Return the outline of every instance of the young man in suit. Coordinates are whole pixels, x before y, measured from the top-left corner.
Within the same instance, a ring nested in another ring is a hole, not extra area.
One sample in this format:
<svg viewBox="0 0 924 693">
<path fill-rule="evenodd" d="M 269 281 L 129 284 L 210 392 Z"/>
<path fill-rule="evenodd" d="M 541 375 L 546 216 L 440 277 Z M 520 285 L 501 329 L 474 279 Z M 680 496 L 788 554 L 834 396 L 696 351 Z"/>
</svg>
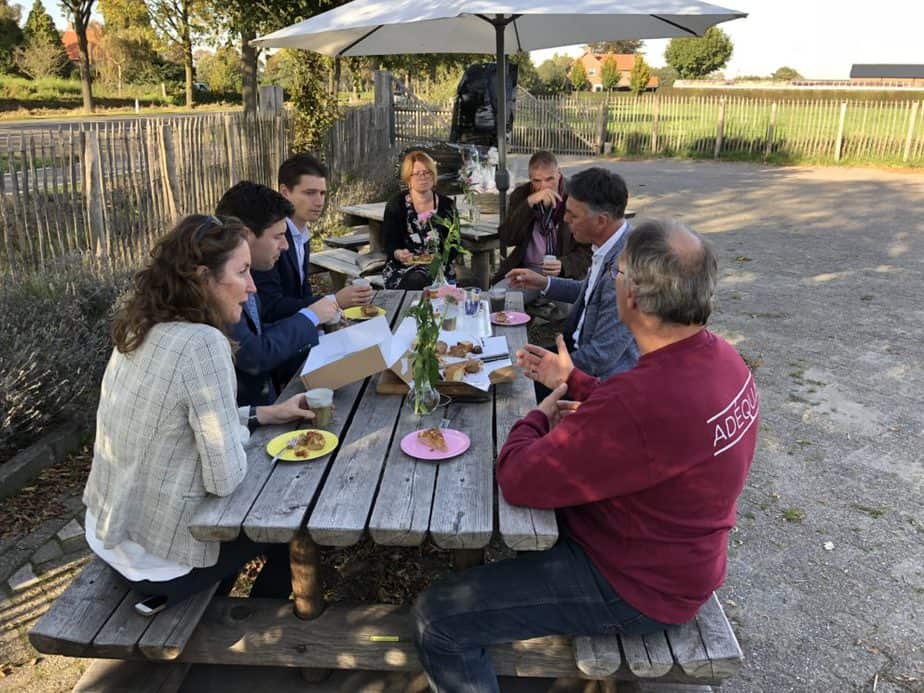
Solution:
<svg viewBox="0 0 924 693">
<path fill-rule="evenodd" d="M 262 304 L 261 318 L 269 322 L 282 320 L 315 303 L 320 298 L 313 295 L 309 281 L 310 225 L 318 221 L 323 213 L 327 192 L 327 168 L 311 154 L 301 153 L 289 158 L 281 165 L 278 174 L 279 193 L 292 205 L 292 211 L 286 220 L 285 234 L 287 247 L 273 267 L 254 270 L 253 276 Z M 339 310 L 370 303 L 373 293 L 370 288 L 349 285 L 335 294 L 327 295 L 326 299 L 335 303 Z"/>
<path fill-rule="evenodd" d="M 588 374 L 604 379 L 633 367 L 638 359 L 638 350 L 631 333 L 620 320 L 616 305 L 614 284 L 606 279 L 625 244 L 629 226 L 624 216 L 628 198 L 627 186 L 621 176 L 601 168 L 590 168 L 575 174 L 568 183 L 568 195 L 564 218 L 577 242 L 592 244 L 592 264 L 584 281 L 542 275 L 530 269 L 516 268 L 507 273 L 506 278 L 512 290 L 531 289 L 550 299 L 574 304 L 565 322 L 564 339 L 575 365 Z M 547 394 L 547 390 L 539 389 L 539 395 Z"/>
<path fill-rule="evenodd" d="M 254 406 L 272 404 L 279 394 L 273 380 L 273 372 L 281 367 L 291 368 L 292 372 L 304 361 L 310 348 L 319 342 L 318 325 L 335 317 L 339 309 L 331 299 L 323 298 L 277 322 L 267 323 L 261 316 L 260 297 L 256 294 L 250 294 L 242 312 L 241 320 L 231 328 L 231 336 L 238 344 L 235 360 L 238 389 L 238 406 Z M 287 217 L 292 214 L 292 205 L 280 194 L 268 187 L 243 180 L 225 192 L 216 209 L 217 217 L 238 217 L 245 227 L 245 237 L 251 250 L 251 270 L 270 270 L 288 247 L 285 233 Z"/>
</svg>

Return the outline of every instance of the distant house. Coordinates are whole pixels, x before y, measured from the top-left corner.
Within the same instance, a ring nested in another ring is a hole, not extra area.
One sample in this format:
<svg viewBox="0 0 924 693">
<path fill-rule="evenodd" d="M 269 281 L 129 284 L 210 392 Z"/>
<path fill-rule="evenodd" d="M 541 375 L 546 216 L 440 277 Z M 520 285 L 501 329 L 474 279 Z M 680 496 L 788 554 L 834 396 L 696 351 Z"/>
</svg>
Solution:
<svg viewBox="0 0 924 693">
<path fill-rule="evenodd" d="M 587 51 L 576 60 L 582 63 L 593 91 L 603 91 L 603 83 L 602 78 L 603 66 L 607 59 L 613 58 L 620 73 L 620 77 L 618 85 L 618 89 L 629 89 L 631 72 L 634 65 L 635 54 L 617 54 L 613 53 L 597 54 Z M 649 79 L 646 89 L 653 90 L 659 86 L 659 79 L 656 75 Z"/>
<path fill-rule="evenodd" d="M 850 78 L 852 83 L 867 85 L 900 86 L 924 86 L 924 64 L 917 65 L 907 64 L 854 64 L 851 69 Z"/>
<path fill-rule="evenodd" d="M 89 61 L 92 66 L 100 54 L 100 45 L 103 35 L 103 31 L 101 26 L 97 21 L 92 21 L 87 28 L 87 36 Z M 80 58 L 78 37 L 76 33 L 70 25 L 62 34 L 62 40 L 69 59 L 75 63 L 79 63 Z"/>
</svg>

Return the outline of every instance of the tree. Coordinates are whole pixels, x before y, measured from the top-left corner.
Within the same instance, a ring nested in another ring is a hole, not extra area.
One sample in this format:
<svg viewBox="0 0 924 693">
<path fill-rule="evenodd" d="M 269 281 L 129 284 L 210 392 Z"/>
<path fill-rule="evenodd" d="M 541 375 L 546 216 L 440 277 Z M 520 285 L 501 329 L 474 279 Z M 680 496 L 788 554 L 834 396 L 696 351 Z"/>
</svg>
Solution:
<svg viewBox="0 0 924 693">
<path fill-rule="evenodd" d="M 677 70 L 679 76 L 685 79 L 693 79 L 703 77 L 725 66 L 732 54 L 733 46 L 728 36 L 720 29 L 716 27 L 710 27 L 701 38 L 675 38 L 670 41 L 664 55 L 666 62 Z"/>
<path fill-rule="evenodd" d="M 514 55 L 509 57 L 509 62 L 518 65 L 517 85 L 528 91 L 537 91 L 541 86 L 541 81 L 536 68 L 532 62 L 528 52 L 519 52 Z"/>
<path fill-rule="evenodd" d="M 603 90 L 610 91 L 618 88 L 622 76 L 615 59 L 611 55 L 604 60 L 601 70 L 601 78 Z"/>
<path fill-rule="evenodd" d="M 589 83 L 583 63 L 579 60 L 574 62 L 569 75 L 569 80 L 574 90 L 578 91 L 587 89 L 589 87 Z"/>
<path fill-rule="evenodd" d="M 21 15 L 19 5 L 10 6 L 7 0 L 0 0 L 0 73 L 12 72 L 14 68 L 14 51 L 24 43 L 24 36 L 19 24 Z"/>
<path fill-rule="evenodd" d="M 547 93 L 559 93 L 565 91 L 569 84 L 569 74 L 573 60 L 568 55 L 560 55 L 556 53 L 552 58 L 546 60 L 537 67 L 537 74 L 542 83 L 543 91 Z"/>
<path fill-rule="evenodd" d="M 35 0 L 23 29 L 25 44 L 17 54 L 17 63 L 22 71 L 34 78 L 42 77 L 63 76 L 69 75 L 71 66 L 59 33 L 52 18 L 48 13 L 40 0 Z"/>
<path fill-rule="evenodd" d="M 671 87 L 678 78 L 678 72 L 672 67 L 666 66 L 659 68 L 655 68 L 652 72 L 653 75 L 658 77 L 660 87 Z"/>
<path fill-rule="evenodd" d="M 622 54 L 629 54 L 638 53 L 641 49 L 643 45 L 643 41 L 638 39 L 625 39 L 614 41 L 604 41 L 594 42 L 587 45 L 586 49 L 595 54 L 605 54 L 609 53 Z"/>
<path fill-rule="evenodd" d="M 630 89 L 633 94 L 638 95 L 646 90 L 648 84 L 651 78 L 651 71 L 641 54 L 636 54 L 634 64 L 630 76 Z"/>
<path fill-rule="evenodd" d="M 149 0 L 148 4 L 151 14 L 152 23 L 164 43 L 176 47 L 181 54 L 185 73 L 185 85 L 186 107 L 193 108 L 193 80 L 194 76 L 193 45 L 196 38 L 203 30 L 202 19 L 204 7 L 202 0 Z"/>
<path fill-rule="evenodd" d="M 324 133 L 328 130 L 339 115 L 336 95 L 329 92 L 326 81 L 327 67 L 324 63 L 321 55 L 312 51 L 296 51 L 295 56 L 295 68 L 293 76 L 293 97 L 295 118 L 293 144 L 295 151 L 317 151 L 322 143 Z"/>
<path fill-rule="evenodd" d="M 799 72 L 792 68 L 787 66 L 782 66 L 773 73 L 772 78 L 774 80 L 787 81 L 798 80 L 802 79 L 802 75 Z"/>
<path fill-rule="evenodd" d="M 197 74 L 199 78 L 207 83 L 211 90 L 219 92 L 241 92 L 242 86 L 241 56 L 236 49 L 230 46 L 219 47 L 214 53 L 208 53 L 199 58 L 197 62 Z"/>
<path fill-rule="evenodd" d="M 85 112 L 92 113 L 95 109 L 92 93 L 92 76 L 90 68 L 87 32 L 95 0 L 60 0 L 62 8 L 70 20 L 78 39 L 79 55 L 79 68 L 83 105 Z"/>
<path fill-rule="evenodd" d="M 105 81 L 121 85 L 123 81 L 130 83 L 149 83 L 163 81 L 181 81 L 183 77 L 183 68 L 181 64 L 166 61 L 155 48 L 157 37 L 151 22 L 151 17 L 147 4 L 142 0 L 99 0 L 98 6 L 104 20 L 106 30 L 101 45 L 102 57 L 97 62 L 101 78 Z"/>
</svg>

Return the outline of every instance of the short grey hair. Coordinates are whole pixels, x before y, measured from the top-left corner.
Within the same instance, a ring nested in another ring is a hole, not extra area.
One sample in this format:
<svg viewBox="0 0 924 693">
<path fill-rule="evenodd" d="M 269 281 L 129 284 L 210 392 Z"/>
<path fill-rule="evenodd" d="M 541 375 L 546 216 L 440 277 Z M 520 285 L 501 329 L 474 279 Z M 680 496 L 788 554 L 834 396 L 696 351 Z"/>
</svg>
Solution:
<svg viewBox="0 0 924 693">
<path fill-rule="evenodd" d="M 716 255 L 710 243 L 678 220 L 646 220 L 631 230 L 627 238 L 624 253 L 626 282 L 633 286 L 639 311 L 658 317 L 664 322 L 685 325 L 699 324 L 705 325 L 711 313 L 713 295 L 717 284 L 718 266 Z M 690 234 L 699 241 L 699 248 L 693 252 L 679 252 L 672 240 L 679 234 Z"/>
</svg>

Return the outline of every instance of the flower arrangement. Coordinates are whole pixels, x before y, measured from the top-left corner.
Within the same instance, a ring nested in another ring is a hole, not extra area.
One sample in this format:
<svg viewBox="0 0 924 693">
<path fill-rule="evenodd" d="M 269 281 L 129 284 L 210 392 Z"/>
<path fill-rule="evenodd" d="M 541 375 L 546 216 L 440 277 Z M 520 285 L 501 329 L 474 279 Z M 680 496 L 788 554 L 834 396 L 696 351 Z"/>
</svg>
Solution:
<svg viewBox="0 0 924 693">
<path fill-rule="evenodd" d="M 428 295 L 425 291 L 419 303 L 408 310 L 407 314 L 414 317 L 417 327 L 416 347 L 414 347 L 413 382 L 412 402 L 415 414 L 422 415 L 432 412 L 439 403 L 439 394 L 434 388 L 439 379 L 439 367 L 436 350 L 440 327 L 435 315 Z"/>
<path fill-rule="evenodd" d="M 448 218 L 432 215 L 433 222 L 447 229 L 447 234 L 442 245 L 442 250 L 435 254 L 429 266 L 429 274 L 435 283 L 441 284 L 445 283 L 444 276 L 444 268 L 449 263 L 453 250 L 462 255 L 470 255 L 469 251 L 463 247 L 460 226 L 460 218 L 457 210 L 453 210 L 452 215 Z"/>
</svg>

